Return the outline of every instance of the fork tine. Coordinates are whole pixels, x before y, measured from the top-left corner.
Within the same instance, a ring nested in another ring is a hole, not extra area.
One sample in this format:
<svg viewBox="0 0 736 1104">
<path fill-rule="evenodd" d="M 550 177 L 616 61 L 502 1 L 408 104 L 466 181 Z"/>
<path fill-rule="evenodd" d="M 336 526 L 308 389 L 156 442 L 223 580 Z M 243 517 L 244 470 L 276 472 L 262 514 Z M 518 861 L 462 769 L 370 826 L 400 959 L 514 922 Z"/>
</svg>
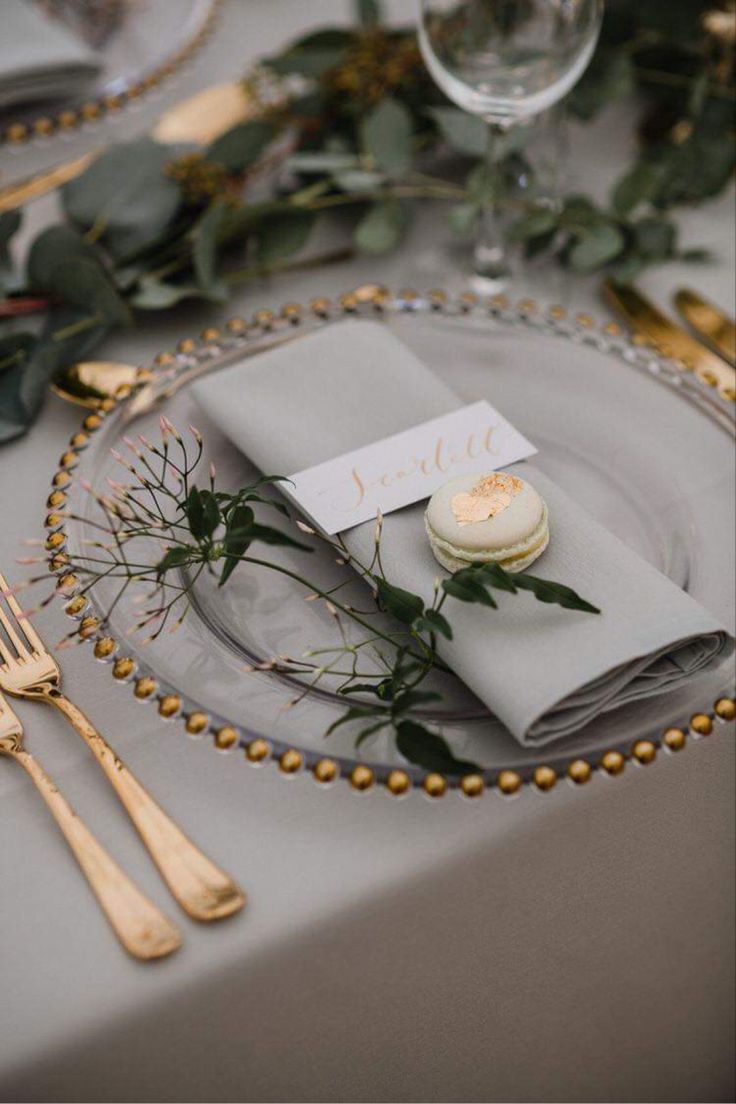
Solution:
<svg viewBox="0 0 736 1104">
<path fill-rule="evenodd" d="M 46 650 L 40 638 L 33 627 L 29 618 L 25 615 L 2 574 L 0 572 L 0 592 L 4 592 L 4 596 L 10 609 L 16 620 L 17 626 L 25 636 L 32 650 L 42 652 Z"/>
<path fill-rule="evenodd" d="M 17 657 L 24 658 L 29 656 L 28 650 L 22 642 L 16 632 L 10 619 L 6 614 L 0 604 L 0 623 L 12 645 L 16 649 Z M 15 658 L 11 654 L 9 650 L 0 643 L 0 649 L 3 653 L 6 663 L 14 662 Z"/>
</svg>

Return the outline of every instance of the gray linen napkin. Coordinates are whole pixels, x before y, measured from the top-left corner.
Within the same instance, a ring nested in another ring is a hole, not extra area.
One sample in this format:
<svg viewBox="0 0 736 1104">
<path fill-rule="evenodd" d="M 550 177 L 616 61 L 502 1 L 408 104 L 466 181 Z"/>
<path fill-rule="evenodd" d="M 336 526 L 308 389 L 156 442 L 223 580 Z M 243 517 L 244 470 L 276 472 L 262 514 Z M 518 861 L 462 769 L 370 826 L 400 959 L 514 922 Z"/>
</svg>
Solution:
<svg viewBox="0 0 736 1104">
<path fill-rule="evenodd" d="M 603 611 L 599 616 L 543 605 L 526 595 L 502 598 L 497 612 L 456 602 L 452 611 L 455 640 L 442 643 L 442 655 L 458 675 L 525 746 L 542 745 L 576 731 L 601 712 L 666 691 L 727 656 L 733 649 L 733 640 L 711 614 L 591 518 L 539 469 L 526 462 L 509 468 L 533 483 L 549 505 L 551 543 L 531 572 L 571 586 Z M 194 387 L 195 398 L 208 415 L 257 466 L 270 473 L 291 474 L 461 407 L 462 402 L 378 321 L 346 320 L 211 376 Z M 394 583 L 430 598 L 434 580 L 443 573 L 431 554 L 423 527 L 424 503 L 390 513 L 383 529 L 382 556 L 386 576 Z M 344 533 L 346 543 L 359 559 L 371 556 L 375 523 L 369 522 Z"/>
<path fill-rule="evenodd" d="M 93 52 L 89 49 L 57 20 L 51 18 L 29 0 L 3 0 L 0 4 L 0 107 L 79 93 L 99 71 L 101 67 Z"/>
</svg>

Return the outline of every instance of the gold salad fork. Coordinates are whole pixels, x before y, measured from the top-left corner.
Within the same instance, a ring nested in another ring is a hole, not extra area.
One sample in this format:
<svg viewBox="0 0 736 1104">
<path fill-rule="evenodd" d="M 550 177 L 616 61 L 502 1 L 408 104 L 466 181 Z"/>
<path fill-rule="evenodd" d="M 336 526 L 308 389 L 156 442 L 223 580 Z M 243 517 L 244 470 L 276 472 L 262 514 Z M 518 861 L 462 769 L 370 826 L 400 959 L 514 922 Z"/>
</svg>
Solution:
<svg viewBox="0 0 736 1104">
<path fill-rule="evenodd" d="M 26 771 L 39 791 L 67 841 L 112 927 L 124 948 L 134 957 L 145 961 L 169 955 L 181 945 L 181 937 L 176 927 L 130 880 L 81 820 L 37 761 L 23 746 L 23 731 L 21 722 L 0 693 L 0 754 L 14 760 Z"/>
<path fill-rule="evenodd" d="M 0 573 L 0 690 L 26 700 L 44 702 L 57 708 L 72 725 L 85 742 L 116 792 L 174 897 L 192 919 L 211 921 L 229 916 L 244 906 L 245 898 L 233 880 L 198 849 L 159 806 L 132 774 L 85 715 L 60 690 L 60 670 L 16 600 L 4 577 Z"/>
</svg>

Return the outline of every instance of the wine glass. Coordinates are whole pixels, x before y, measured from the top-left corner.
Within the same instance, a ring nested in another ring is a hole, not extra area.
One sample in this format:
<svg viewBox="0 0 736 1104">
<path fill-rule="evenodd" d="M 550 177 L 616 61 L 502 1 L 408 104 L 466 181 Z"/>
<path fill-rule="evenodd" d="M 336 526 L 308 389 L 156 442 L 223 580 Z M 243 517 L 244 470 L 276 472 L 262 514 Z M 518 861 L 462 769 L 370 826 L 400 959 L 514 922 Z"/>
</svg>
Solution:
<svg viewBox="0 0 736 1104">
<path fill-rule="evenodd" d="M 423 58 L 433 79 L 449 98 L 461 108 L 483 118 L 488 125 L 486 176 L 474 255 L 473 285 L 480 291 L 499 291 L 508 279 L 510 268 L 499 209 L 503 180 L 499 164 L 499 150 L 514 127 L 525 124 L 563 98 L 582 75 L 595 49 L 602 17 L 603 0 L 419 0 L 419 41 Z"/>
</svg>

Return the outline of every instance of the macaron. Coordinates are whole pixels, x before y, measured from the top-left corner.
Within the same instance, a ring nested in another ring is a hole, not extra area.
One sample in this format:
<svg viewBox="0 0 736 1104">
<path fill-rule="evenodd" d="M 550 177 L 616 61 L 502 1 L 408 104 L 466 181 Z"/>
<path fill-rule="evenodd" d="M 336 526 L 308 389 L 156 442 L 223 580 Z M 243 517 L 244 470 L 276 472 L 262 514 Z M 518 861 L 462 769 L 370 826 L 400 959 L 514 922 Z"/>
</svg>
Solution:
<svg viewBox="0 0 736 1104">
<path fill-rule="evenodd" d="M 447 482 L 432 495 L 425 514 L 425 525 L 434 556 L 443 567 L 452 572 L 476 564 L 495 561 L 510 573 L 522 571 L 541 555 L 549 543 L 548 511 L 545 502 L 531 484 L 516 476 L 503 472 L 460 476 Z"/>
</svg>

